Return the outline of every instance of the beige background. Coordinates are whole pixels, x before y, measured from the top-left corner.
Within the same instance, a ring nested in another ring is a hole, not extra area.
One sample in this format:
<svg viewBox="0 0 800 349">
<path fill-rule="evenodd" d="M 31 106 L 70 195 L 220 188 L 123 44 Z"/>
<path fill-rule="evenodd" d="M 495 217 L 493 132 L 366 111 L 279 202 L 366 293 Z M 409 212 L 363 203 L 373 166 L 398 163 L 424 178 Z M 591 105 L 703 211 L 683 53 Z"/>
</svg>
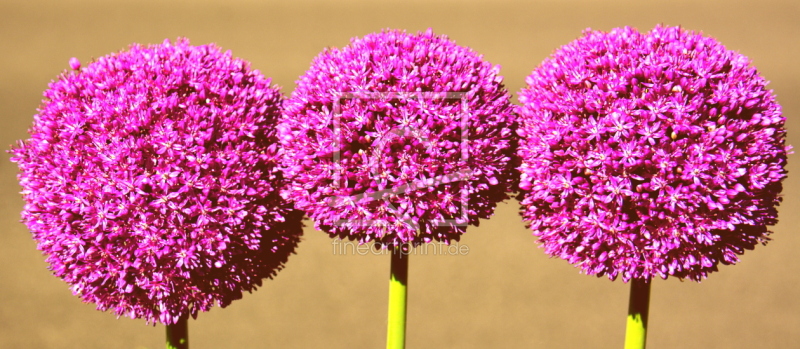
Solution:
<svg viewBox="0 0 800 349">
<path fill-rule="evenodd" d="M 492 62 L 503 66 L 502 73 L 512 94 L 520 90 L 527 75 L 553 50 L 577 37 L 585 27 L 604 30 L 627 24 L 647 31 L 659 22 L 699 30 L 750 57 L 771 83 L 788 119 L 789 142 L 798 145 L 800 105 L 800 6 L 797 1 L 546 1 L 534 2 L 418 1 L 317 3 L 310 1 L 287 3 L 251 1 L 150 2 L 52 1 L 4 2 L 0 3 L 0 142 L 3 149 L 26 134 L 47 83 L 68 67 L 68 58 L 76 56 L 83 62 L 125 48 L 130 42 L 159 43 L 165 38 L 189 37 L 195 45 L 213 42 L 249 61 L 290 94 L 295 82 L 323 46 L 345 46 L 350 38 L 390 27 L 415 31 L 430 28 L 482 53 Z M 547 258 L 516 215 L 517 203 L 503 203 L 494 218 L 468 231 L 462 242 L 470 247 L 467 256 L 415 256 L 411 261 L 408 348 L 619 348 L 622 344 L 627 303 L 627 284 L 583 275 L 565 261 Z M 309 228 L 305 240 L 279 277 L 225 309 L 216 308 L 190 323 L 192 348 L 381 348 L 384 340 L 389 256 L 334 255 L 330 238 Z M 800 246 L 798 204 L 798 159 L 792 155 L 781 216 L 771 244 L 746 253 L 740 265 L 724 267 L 701 284 L 672 280 L 655 282 L 652 293 L 650 348 L 800 348 L 800 264 L 796 256 Z M 16 167 L 5 153 L 0 154 L 0 324 L 0 348 L 162 348 L 164 327 L 98 312 L 72 295 L 66 284 L 51 275 L 25 227 L 18 222 L 22 203 L 15 177 Z"/>
</svg>

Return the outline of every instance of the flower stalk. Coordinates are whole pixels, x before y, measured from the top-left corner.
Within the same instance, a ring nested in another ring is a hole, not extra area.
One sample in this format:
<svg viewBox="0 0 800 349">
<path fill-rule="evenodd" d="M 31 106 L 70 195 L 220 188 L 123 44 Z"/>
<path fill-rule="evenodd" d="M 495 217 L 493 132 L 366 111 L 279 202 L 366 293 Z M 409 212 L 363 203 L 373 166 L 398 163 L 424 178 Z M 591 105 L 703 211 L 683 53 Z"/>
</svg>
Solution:
<svg viewBox="0 0 800 349">
<path fill-rule="evenodd" d="M 176 323 L 166 326 L 166 349 L 189 349 L 188 338 L 188 316 L 182 316 Z"/>
<path fill-rule="evenodd" d="M 631 286 L 626 331 L 625 344 L 624 349 L 644 349 L 646 346 L 646 339 L 648 322 L 651 282 L 645 279 L 636 278 L 631 281 Z"/>
<path fill-rule="evenodd" d="M 387 349 L 405 349 L 405 344 L 406 320 L 407 312 L 408 261 L 409 255 L 404 249 L 406 246 L 395 247 L 391 256 L 388 316 L 387 341 Z"/>
</svg>

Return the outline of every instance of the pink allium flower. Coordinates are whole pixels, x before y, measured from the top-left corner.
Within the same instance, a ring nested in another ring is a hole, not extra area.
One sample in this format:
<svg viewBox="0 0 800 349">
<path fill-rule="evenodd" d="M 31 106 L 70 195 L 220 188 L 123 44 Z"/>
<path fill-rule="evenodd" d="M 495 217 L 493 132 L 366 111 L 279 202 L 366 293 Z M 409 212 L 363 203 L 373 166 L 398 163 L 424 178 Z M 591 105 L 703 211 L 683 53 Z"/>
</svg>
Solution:
<svg viewBox="0 0 800 349">
<path fill-rule="evenodd" d="M 717 269 L 718 263 L 734 264 L 744 251 L 769 240 L 767 226 L 776 224 L 786 160 L 784 117 L 767 84 L 745 56 L 728 50 L 717 41 L 680 28 L 659 26 L 644 35 L 631 28 L 617 28 L 608 33 L 586 30 L 584 36 L 558 50 L 527 78 L 528 87 L 520 92 L 520 137 L 522 213 L 547 253 L 579 266 L 585 273 L 624 279 L 674 276 L 698 281 Z"/>
<path fill-rule="evenodd" d="M 478 225 L 478 218 L 488 218 L 513 184 L 510 163 L 515 145 L 512 130 L 514 115 L 497 66 L 493 66 L 476 53 L 430 31 L 417 34 L 388 30 L 356 39 L 343 49 L 327 49 L 315 58 L 310 69 L 297 82 L 297 88 L 284 105 L 285 109 L 278 131 L 281 144 L 285 149 L 284 170 L 291 183 L 282 194 L 316 221 L 316 227 L 336 237 L 366 242 L 373 241 L 383 247 L 406 244 L 458 240 L 468 224 Z"/>
<path fill-rule="evenodd" d="M 257 71 L 249 69 L 249 64 L 212 45 L 192 46 L 185 39 L 151 46 L 132 45 L 129 50 L 102 57 L 77 72 L 66 72 L 50 84 L 30 132 L 30 138 L 13 149 L 26 204 L 22 216 L 55 275 L 65 280 L 84 301 L 97 303 L 97 309 L 168 325 L 189 314 L 195 317 L 218 302 L 223 307 L 260 285 L 263 278 L 273 277 L 294 250 L 302 232 L 301 215 L 277 194 L 283 180 L 275 165 L 278 157 L 274 125 L 280 113 L 281 93 Z"/>
</svg>

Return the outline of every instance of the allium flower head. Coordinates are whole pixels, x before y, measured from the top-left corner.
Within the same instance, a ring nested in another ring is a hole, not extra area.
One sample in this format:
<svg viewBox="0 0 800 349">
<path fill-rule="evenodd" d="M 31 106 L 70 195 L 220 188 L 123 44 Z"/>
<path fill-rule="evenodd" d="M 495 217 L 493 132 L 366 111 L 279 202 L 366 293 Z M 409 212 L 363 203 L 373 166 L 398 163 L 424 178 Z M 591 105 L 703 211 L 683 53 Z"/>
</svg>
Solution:
<svg viewBox="0 0 800 349">
<path fill-rule="evenodd" d="M 281 144 L 285 149 L 284 170 L 291 183 L 283 194 L 316 221 L 317 228 L 327 232 L 332 236 L 365 242 L 374 241 L 383 247 L 406 244 L 458 240 L 468 224 L 478 225 L 478 218 L 489 218 L 498 202 L 508 197 L 506 191 L 513 185 L 510 162 L 513 155 L 513 111 L 497 65 L 493 66 L 476 53 L 428 30 L 424 33 L 410 34 L 403 31 L 387 30 L 353 40 L 343 49 L 327 49 L 314 60 L 311 67 L 297 82 L 297 88 L 284 105 L 284 116 L 278 130 Z"/>
<path fill-rule="evenodd" d="M 186 39 L 149 46 L 132 45 L 129 50 L 102 57 L 76 72 L 66 72 L 50 84 L 30 132 L 30 138 L 13 149 L 26 204 L 22 216 L 55 275 L 65 280 L 84 301 L 96 303 L 99 310 L 113 310 L 116 314 L 170 324 L 187 315 L 207 310 L 216 303 L 224 306 L 260 285 L 263 278 L 273 277 L 294 250 L 302 231 L 301 215 L 279 196 L 278 189 L 284 182 L 276 167 L 277 149 L 274 125 L 280 113 L 281 93 L 257 71 L 213 45 L 191 46 Z M 72 69 L 80 69 L 80 62 L 71 60 Z"/>
<path fill-rule="evenodd" d="M 745 56 L 729 50 L 715 40 L 681 28 L 659 26 L 644 35 L 631 28 L 619 28 L 607 33 L 587 30 L 584 36 L 558 50 L 527 78 L 528 87 L 520 91 L 520 137 L 522 213 L 548 254 L 563 258 L 589 274 L 624 279 L 674 276 L 699 281 L 722 264 L 734 264 L 744 251 L 769 240 L 767 226 L 776 224 L 788 148 L 785 144 L 784 116 L 767 84 Z"/>
</svg>

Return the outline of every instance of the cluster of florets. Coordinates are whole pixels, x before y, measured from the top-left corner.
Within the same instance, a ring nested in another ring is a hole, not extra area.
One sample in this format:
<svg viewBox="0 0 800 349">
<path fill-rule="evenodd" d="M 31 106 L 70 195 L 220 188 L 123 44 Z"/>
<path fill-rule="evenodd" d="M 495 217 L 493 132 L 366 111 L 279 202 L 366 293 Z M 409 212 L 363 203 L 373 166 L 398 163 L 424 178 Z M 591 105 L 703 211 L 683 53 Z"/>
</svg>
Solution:
<svg viewBox="0 0 800 349">
<path fill-rule="evenodd" d="M 284 180 L 276 169 L 278 155 L 274 125 L 280 114 L 281 93 L 257 71 L 213 45 L 191 46 L 187 40 L 148 46 L 131 45 L 130 50 L 102 57 L 80 70 L 65 73 L 50 85 L 27 139 L 13 150 L 26 203 L 22 216 L 55 275 L 65 280 L 84 301 L 96 303 L 99 310 L 112 310 L 117 314 L 170 324 L 187 315 L 195 316 L 217 303 L 224 306 L 260 285 L 262 279 L 274 276 L 293 251 L 302 232 L 301 215 L 278 195 Z M 74 58 L 69 64 L 76 70 L 81 66 Z"/>
<path fill-rule="evenodd" d="M 584 36 L 558 50 L 527 78 L 528 87 L 520 93 L 520 159 L 523 215 L 548 254 L 570 261 L 586 273 L 624 279 L 677 276 L 698 281 L 717 269 L 718 263 L 734 264 L 742 252 L 768 240 L 768 225 L 775 225 L 786 164 L 784 117 L 765 81 L 745 56 L 728 50 L 713 39 L 675 27 L 657 27 L 645 35 L 627 27 L 608 32 L 586 31 Z"/>
<path fill-rule="evenodd" d="M 428 30 L 415 35 L 399 31 L 386 31 L 355 39 L 343 49 L 327 49 L 314 60 L 311 67 L 297 82 L 297 88 L 285 104 L 284 116 L 279 127 L 280 141 L 285 150 L 284 171 L 290 183 L 283 195 L 315 220 L 317 228 L 327 232 L 332 236 L 387 246 L 457 240 L 469 224 L 477 225 L 480 218 L 488 218 L 513 184 L 511 160 L 515 146 L 513 131 L 514 114 L 497 65 L 493 66 L 476 53 Z"/>
</svg>

